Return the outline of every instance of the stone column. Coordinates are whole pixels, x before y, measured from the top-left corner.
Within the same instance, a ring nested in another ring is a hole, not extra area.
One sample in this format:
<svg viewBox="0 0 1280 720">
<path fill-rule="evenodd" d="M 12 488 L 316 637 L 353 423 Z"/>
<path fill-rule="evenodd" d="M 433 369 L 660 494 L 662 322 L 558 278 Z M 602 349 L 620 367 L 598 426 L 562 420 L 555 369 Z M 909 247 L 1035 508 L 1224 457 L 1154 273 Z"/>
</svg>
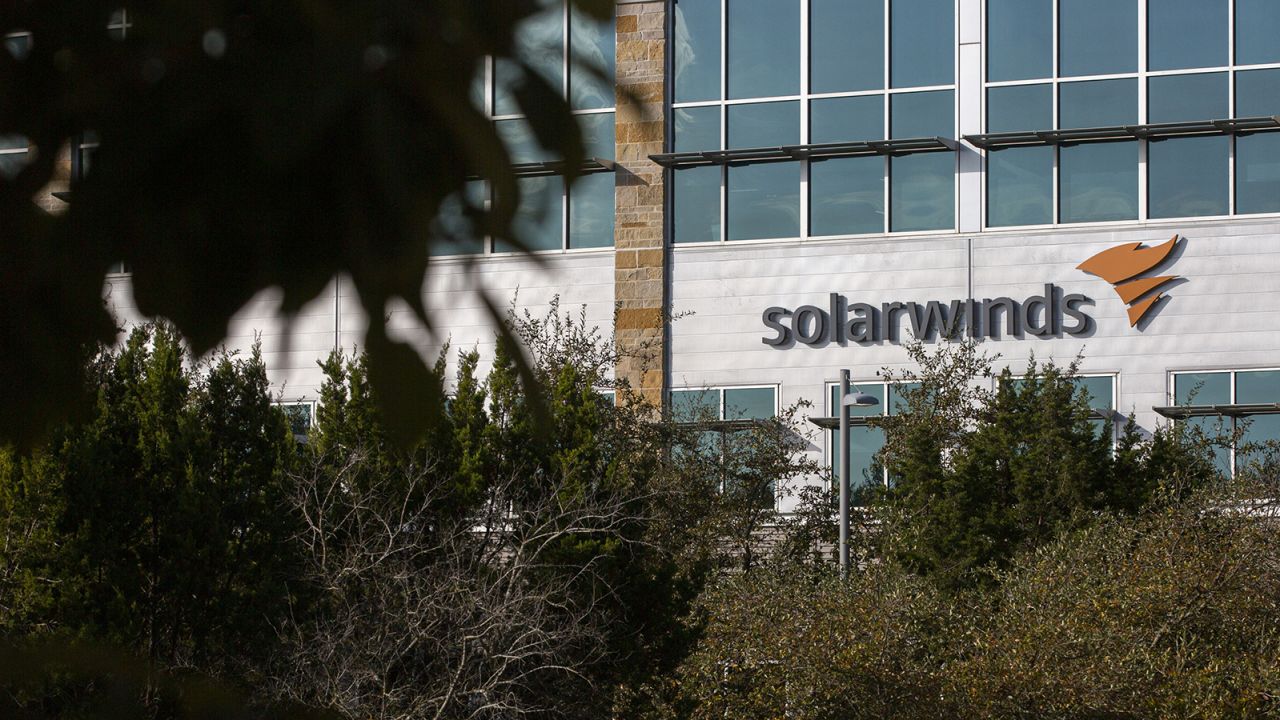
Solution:
<svg viewBox="0 0 1280 720">
<path fill-rule="evenodd" d="M 615 229 L 615 297 L 618 307 L 615 325 L 616 342 L 623 357 L 616 368 L 618 379 L 626 379 L 634 391 L 656 406 L 662 405 L 666 367 L 664 316 L 666 305 L 666 268 L 664 246 L 664 208 L 663 169 L 647 157 L 664 151 L 664 101 L 666 1 L 662 0 L 619 0 L 617 7 L 616 75 L 617 79 L 616 149 L 618 162 Z"/>
</svg>

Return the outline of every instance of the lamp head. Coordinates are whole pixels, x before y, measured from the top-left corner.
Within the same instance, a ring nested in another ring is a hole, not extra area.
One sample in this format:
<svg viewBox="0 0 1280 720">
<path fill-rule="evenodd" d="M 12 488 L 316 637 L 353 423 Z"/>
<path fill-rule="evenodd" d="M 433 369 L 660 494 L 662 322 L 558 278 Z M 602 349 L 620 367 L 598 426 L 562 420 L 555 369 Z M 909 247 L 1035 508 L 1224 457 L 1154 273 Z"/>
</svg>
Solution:
<svg viewBox="0 0 1280 720">
<path fill-rule="evenodd" d="M 842 405 L 846 406 L 867 407 L 879 405 L 879 400 L 874 396 L 858 391 L 847 393 L 842 400 Z"/>
</svg>

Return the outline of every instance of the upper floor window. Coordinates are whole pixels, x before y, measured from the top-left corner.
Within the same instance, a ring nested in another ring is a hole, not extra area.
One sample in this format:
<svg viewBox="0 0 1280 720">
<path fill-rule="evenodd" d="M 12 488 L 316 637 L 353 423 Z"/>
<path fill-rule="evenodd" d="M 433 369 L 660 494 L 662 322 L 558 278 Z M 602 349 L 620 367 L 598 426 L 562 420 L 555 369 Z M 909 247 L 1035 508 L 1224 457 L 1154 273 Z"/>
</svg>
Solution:
<svg viewBox="0 0 1280 720">
<path fill-rule="evenodd" d="M 954 229 L 956 155 L 941 143 L 908 151 L 899 146 L 891 157 L 883 141 L 955 137 L 955 0 L 676 0 L 673 5 L 674 154 L 728 153 L 729 159 L 696 166 L 676 165 L 673 180 L 674 242 L 708 242 Z M 810 150 L 811 146 L 837 144 L 875 144 L 831 155 Z M 752 159 L 741 152 L 750 149 L 784 150 Z"/>
<path fill-rule="evenodd" d="M 28 138 L 22 135 L 0 135 L 0 176 L 7 178 L 14 178 L 26 164 L 29 158 L 28 149 Z M 8 52 L 14 59 L 21 60 L 25 58 L 30 51 L 31 43 L 31 36 L 27 33 L 14 33 L 3 37 L 4 50 Z"/>
<path fill-rule="evenodd" d="M 985 132 L 1022 134 L 1023 139 L 987 146 L 987 226 L 994 227 L 1218 216 L 1280 211 L 1280 132 L 1245 132 L 1229 119 L 1270 118 L 1280 112 L 1280 4 L 1269 0 L 987 0 Z M 1265 121 L 1246 130 L 1280 127 Z"/>
<path fill-rule="evenodd" d="M 598 163 L 596 171 L 579 176 L 570 186 L 556 171 L 538 165 L 560 160 L 539 145 L 514 98 L 513 91 L 524 79 L 520 65 L 501 59 L 488 61 L 477 73 L 471 101 L 485 110 L 506 146 L 517 173 L 521 201 L 512 228 L 528 249 L 536 251 L 608 247 L 613 245 L 615 175 Z M 517 54 L 544 80 L 560 90 L 568 100 L 582 133 L 587 157 L 609 162 L 614 158 L 614 79 L 616 31 L 612 21 L 602 23 L 581 15 L 570 3 L 553 0 L 519 27 Z M 516 247 L 503 240 L 477 236 L 461 211 L 466 204 L 483 205 L 490 191 L 483 181 L 470 182 L 465 198 L 451 198 L 440 211 L 440 222 L 447 239 L 431 246 L 432 255 L 453 255 L 516 251 Z"/>
</svg>

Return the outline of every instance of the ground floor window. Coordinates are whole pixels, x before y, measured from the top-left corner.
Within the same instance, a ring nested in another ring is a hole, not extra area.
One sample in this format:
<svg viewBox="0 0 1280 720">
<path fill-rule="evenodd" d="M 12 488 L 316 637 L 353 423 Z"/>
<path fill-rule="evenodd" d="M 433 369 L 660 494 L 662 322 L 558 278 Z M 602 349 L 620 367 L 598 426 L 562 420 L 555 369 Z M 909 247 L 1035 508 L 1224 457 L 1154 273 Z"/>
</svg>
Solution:
<svg viewBox="0 0 1280 720">
<path fill-rule="evenodd" d="M 1265 444 L 1280 441 L 1280 369 L 1260 369 L 1253 370 L 1193 371 L 1172 373 L 1170 391 L 1174 407 L 1157 409 L 1163 414 L 1198 428 L 1211 438 L 1217 437 L 1225 440 L 1215 451 L 1218 467 L 1225 473 L 1231 473 L 1261 453 Z"/>
<path fill-rule="evenodd" d="M 721 491 L 727 493 L 744 493 L 760 507 L 774 508 L 776 500 L 776 489 L 771 479 L 755 480 L 749 468 L 738 465 L 737 460 L 745 456 L 740 446 L 751 441 L 750 432 L 754 426 L 776 417 L 778 413 L 778 390 L 774 385 L 671 390 L 671 417 L 675 422 L 698 430 L 698 450 L 712 457 L 718 456 L 722 463 Z"/>
</svg>

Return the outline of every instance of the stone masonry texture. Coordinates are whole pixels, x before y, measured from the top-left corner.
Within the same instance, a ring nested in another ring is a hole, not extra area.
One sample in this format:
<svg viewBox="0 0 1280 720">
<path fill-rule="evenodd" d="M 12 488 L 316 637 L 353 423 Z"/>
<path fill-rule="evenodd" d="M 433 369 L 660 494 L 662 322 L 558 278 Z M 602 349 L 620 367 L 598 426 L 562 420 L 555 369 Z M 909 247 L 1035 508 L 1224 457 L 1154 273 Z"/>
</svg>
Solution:
<svg viewBox="0 0 1280 720">
<path fill-rule="evenodd" d="M 618 161 L 615 234 L 615 298 L 618 305 L 615 328 L 616 340 L 622 357 L 616 370 L 619 379 L 625 379 L 643 398 L 658 407 L 662 403 L 665 377 L 664 320 L 666 276 L 663 223 L 664 213 L 663 169 L 648 158 L 664 150 L 663 106 L 665 61 L 665 1 L 654 0 L 638 2 L 620 2 L 617 8 L 617 40 L 616 63 L 617 83 L 616 148 Z"/>
</svg>

